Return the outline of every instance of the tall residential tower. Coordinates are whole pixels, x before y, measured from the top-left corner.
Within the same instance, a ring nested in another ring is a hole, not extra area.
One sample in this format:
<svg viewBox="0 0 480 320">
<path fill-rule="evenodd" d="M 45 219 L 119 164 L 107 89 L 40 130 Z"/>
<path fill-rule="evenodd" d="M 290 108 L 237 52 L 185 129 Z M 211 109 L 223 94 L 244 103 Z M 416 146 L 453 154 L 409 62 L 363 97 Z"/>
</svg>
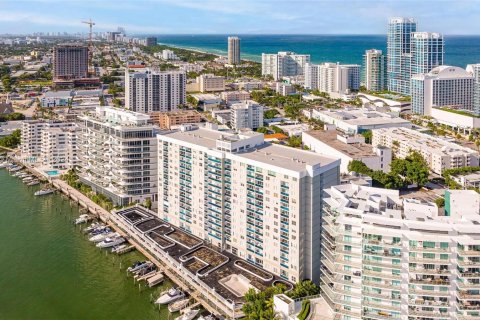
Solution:
<svg viewBox="0 0 480 320">
<path fill-rule="evenodd" d="M 240 38 L 236 37 L 228 37 L 228 63 L 234 65 L 240 64 L 241 60 L 240 49 Z"/>
<path fill-rule="evenodd" d="M 364 83 L 367 90 L 374 91 L 384 91 L 387 87 L 387 70 L 386 57 L 381 50 L 373 49 L 366 51 L 364 57 Z"/>
</svg>

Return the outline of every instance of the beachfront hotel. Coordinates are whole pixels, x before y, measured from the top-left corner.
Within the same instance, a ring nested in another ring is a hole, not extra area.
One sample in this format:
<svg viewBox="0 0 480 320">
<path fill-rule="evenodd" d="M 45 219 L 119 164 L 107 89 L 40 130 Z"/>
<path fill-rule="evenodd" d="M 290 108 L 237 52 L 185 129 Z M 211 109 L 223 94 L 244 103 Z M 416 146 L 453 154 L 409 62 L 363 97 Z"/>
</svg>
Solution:
<svg viewBox="0 0 480 320">
<path fill-rule="evenodd" d="M 184 125 L 181 129 L 165 132 L 158 136 L 158 217 L 218 248 L 229 252 L 293 283 L 303 279 L 311 279 L 318 283 L 320 267 L 320 228 L 322 189 L 339 183 L 339 169 L 340 161 L 310 152 L 264 142 L 263 135 L 250 131 L 241 131 L 236 134 L 218 131 L 214 127 L 202 128 Z"/>
<path fill-rule="evenodd" d="M 441 175 L 444 170 L 465 167 L 473 167 L 479 165 L 479 155 L 477 151 L 443 139 L 411 129 L 400 127 L 395 128 L 385 128 L 372 130 L 372 146 L 377 147 L 382 146 L 391 148 L 395 156 L 399 158 L 404 158 L 408 156 L 412 150 L 418 151 L 426 161 L 431 171 Z"/>
<path fill-rule="evenodd" d="M 127 67 L 125 70 L 125 107 L 131 111 L 144 113 L 155 112 L 164 112 L 177 110 L 179 105 L 186 105 L 186 72 L 174 70 L 168 71 L 162 71 L 146 68 L 137 68 Z"/>
<path fill-rule="evenodd" d="M 432 116 L 432 107 L 451 107 L 457 109 L 474 111 L 474 98 L 475 80 L 473 75 L 462 68 L 449 66 L 440 66 L 433 69 L 429 72 L 425 74 L 419 74 L 412 76 L 411 82 L 412 112 L 418 114 Z"/>
<path fill-rule="evenodd" d="M 157 160 L 156 155 L 157 149 L 156 136 L 158 127 L 149 123 L 151 118 L 147 115 L 111 107 L 97 107 L 95 111 L 78 117 L 78 124 L 81 131 L 78 138 L 79 156 L 81 163 L 80 181 L 90 186 L 96 192 L 103 194 L 112 200 L 115 205 L 123 206 L 135 202 L 143 203 L 149 198 L 155 205 L 157 188 Z"/>
<path fill-rule="evenodd" d="M 473 191 L 445 191 L 445 208 L 439 209 L 434 203 L 417 198 L 402 198 L 397 191 L 360 186 L 353 184 L 346 184 L 326 189 L 328 196 L 323 198 L 322 227 L 322 273 L 321 277 L 323 296 L 338 319 L 350 320 L 359 319 L 399 319 L 403 320 L 424 319 L 478 319 L 480 315 L 480 234 L 479 195 Z"/>
</svg>

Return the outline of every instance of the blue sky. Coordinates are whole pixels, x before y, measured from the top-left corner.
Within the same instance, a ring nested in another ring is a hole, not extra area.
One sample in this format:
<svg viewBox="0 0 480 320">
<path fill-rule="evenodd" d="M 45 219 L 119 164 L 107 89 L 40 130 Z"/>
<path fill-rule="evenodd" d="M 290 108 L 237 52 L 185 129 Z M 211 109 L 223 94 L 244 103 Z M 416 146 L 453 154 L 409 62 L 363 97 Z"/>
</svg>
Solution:
<svg viewBox="0 0 480 320">
<path fill-rule="evenodd" d="M 480 0 L 335 0 L 185 0 L 62 0 L 0 0 L 0 33 L 26 33 L 38 31 L 86 31 L 86 26 L 79 21 L 91 18 L 97 22 L 96 31 L 114 30 L 118 26 L 122 26 L 131 34 L 250 34 L 266 34 L 279 33 L 302 34 L 385 34 L 387 18 L 394 16 L 413 16 L 419 23 L 419 30 L 441 32 L 447 34 L 480 34 Z"/>
</svg>

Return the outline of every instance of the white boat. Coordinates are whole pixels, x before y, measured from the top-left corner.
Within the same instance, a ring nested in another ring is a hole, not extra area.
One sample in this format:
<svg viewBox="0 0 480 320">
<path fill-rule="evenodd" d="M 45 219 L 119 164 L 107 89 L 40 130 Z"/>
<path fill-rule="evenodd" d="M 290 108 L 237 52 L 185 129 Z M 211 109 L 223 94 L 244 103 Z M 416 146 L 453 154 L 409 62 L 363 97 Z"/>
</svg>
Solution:
<svg viewBox="0 0 480 320">
<path fill-rule="evenodd" d="M 34 186 L 39 184 L 41 183 L 37 180 L 34 180 L 29 182 L 28 181 L 27 186 Z"/>
<path fill-rule="evenodd" d="M 200 311 L 200 309 L 187 309 L 183 314 L 183 315 L 176 317 L 175 320 L 191 320 L 195 318 Z"/>
<path fill-rule="evenodd" d="M 111 250 L 112 253 L 116 253 L 124 249 L 129 245 L 127 244 L 122 244 L 114 246 Z"/>
<path fill-rule="evenodd" d="M 205 316 L 205 317 L 201 315 L 201 316 L 198 317 L 197 320 L 215 320 L 215 317 L 211 315 Z"/>
<path fill-rule="evenodd" d="M 90 216 L 87 214 L 84 214 L 80 215 L 77 219 L 76 218 L 74 223 L 76 224 L 76 225 L 85 223 L 89 221 L 90 220 Z"/>
<path fill-rule="evenodd" d="M 0 163 L 0 168 L 6 168 L 8 165 L 8 163 L 4 162 L 5 163 Z"/>
<path fill-rule="evenodd" d="M 22 179 L 23 182 L 28 182 L 35 179 L 35 177 L 31 176 L 27 176 L 23 178 Z"/>
<path fill-rule="evenodd" d="M 11 168 L 10 167 L 9 172 L 15 172 L 19 171 L 23 169 L 23 167 L 19 166 L 15 166 Z"/>
<path fill-rule="evenodd" d="M 185 294 L 180 289 L 171 287 L 169 290 L 163 292 L 160 296 L 155 302 L 155 304 L 161 304 L 159 305 L 168 304 L 177 300 L 185 297 Z"/>
<path fill-rule="evenodd" d="M 142 261 L 144 262 L 136 261 L 131 267 L 127 268 L 127 272 L 131 272 L 132 273 L 137 271 L 143 268 L 144 268 L 150 264 L 152 263 L 149 261 Z"/>
<path fill-rule="evenodd" d="M 171 312 L 171 313 L 179 311 L 185 308 L 188 304 L 190 300 L 190 298 L 184 298 L 186 299 L 178 300 L 169 304 L 168 307 L 169 312 Z"/>
<path fill-rule="evenodd" d="M 119 236 L 120 235 L 115 232 L 105 232 L 107 233 L 103 233 L 95 235 L 89 238 L 89 241 L 97 243 L 102 241 L 109 237 Z"/>
<path fill-rule="evenodd" d="M 121 244 L 125 242 L 125 239 L 122 237 L 117 237 L 111 238 L 107 237 L 105 240 L 97 244 L 96 246 L 100 248 L 107 248 L 115 246 Z"/>
<path fill-rule="evenodd" d="M 83 230 L 85 232 L 83 233 L 88 233 L 97 229 L 103 228 L 106 226 L 102 223 L 98 222 L 95 222 L 93 223 L 88 227 Z"/>
<path fill-rule="evenodd" d="M 56 190 L 52 189 L 43 189 L 38 191 L 37 191 L 33 194 L 36 196 L 38 196 L 50 194 L 54 192 Z"/>
</svg>

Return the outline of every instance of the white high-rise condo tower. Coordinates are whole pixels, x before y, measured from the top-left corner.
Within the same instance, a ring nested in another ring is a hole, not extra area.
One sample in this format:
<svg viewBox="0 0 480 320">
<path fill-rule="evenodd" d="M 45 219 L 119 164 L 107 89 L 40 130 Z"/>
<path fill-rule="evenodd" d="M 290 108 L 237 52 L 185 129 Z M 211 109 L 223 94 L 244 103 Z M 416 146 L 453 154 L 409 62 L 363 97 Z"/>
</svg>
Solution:
<svg viewBox="0 0 480 320">
<path fill-rule="evenodd" d="M 262 75 L 269 75 L 273 76 L 274 80 L 278 80 L 285 76 L 292 76 L 303 75 L 305 70 L 305 65 L 310 62 L 310 55 L 306 54 L 297 54 L 293 52 L 278 52 L 278 54 L 268 54 L 262 53 Z"/>
<path fill-rule="evenodd" d="M 241 60 L 240 49 L 240 38 L 236 37 L 228 37 L 228 63 L 233 65 L 240 64 Z"/>
<path fill-rule="evenodd" d="M 127 109 L 137 112 L 147 113 L 160 111 L 162 112 L 178 110 L 178 106 L 186 103 L 186 72 L 176 70 L 168 71 L 158 71 L 146 68 L 131 72 L 127 66 L 125 73 L 125 105 Z"/>
</svg>

